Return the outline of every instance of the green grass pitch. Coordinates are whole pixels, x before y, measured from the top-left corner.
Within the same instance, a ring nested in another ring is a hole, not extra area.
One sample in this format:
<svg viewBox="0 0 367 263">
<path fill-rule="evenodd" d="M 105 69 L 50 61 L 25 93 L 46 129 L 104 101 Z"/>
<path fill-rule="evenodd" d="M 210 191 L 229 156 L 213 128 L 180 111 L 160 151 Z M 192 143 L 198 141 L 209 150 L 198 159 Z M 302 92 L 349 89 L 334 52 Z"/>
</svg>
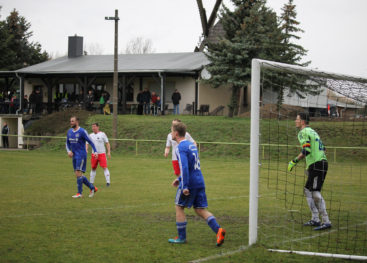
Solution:
<svg viewBox="0 0 367 263">
<path fill-rule="evenodd" d="M 187 262 L 210 257 L 210 262 L 327 262 L 331 259 L 312 258 L 301 256 L 270 253 L 261 245 L 236 253 L 232 253 L 246 247 L 248 240 L 248 201 L 249 161 L 202 158 L 201 165 L 206 183 L 210 211 L 215 215 L 222 226 L 226 228 L 228 234 L 225 242 L 221 248 L 215 247 L 215 235 L 203 220 L 199 219 L 192 210 L 188 210 L 188 243 L 184 245 L 171 245 L 166 240 L 176 235 L 174 204 L 175 190 L 170 184 L 174 178 L 170 160 L 158 157 L 136 156 L 117 154 L 109 161 L 112 185 L 107 189 L 101 168 L 97 170 L 96 185 L 100 189 L 94 198 L 88 198 L 88 191 L 84 185 L 84 198 L 75 200 L 70 197 L 76 193 L 76 181 L 73 174 L 71 161 L 64 152 L 38 151 L 0 151 L 1 164 L 0 169 L 0 262 Z M 215 256 L 226 253 L 230 254 L 216 258 Z"/>
</svg>

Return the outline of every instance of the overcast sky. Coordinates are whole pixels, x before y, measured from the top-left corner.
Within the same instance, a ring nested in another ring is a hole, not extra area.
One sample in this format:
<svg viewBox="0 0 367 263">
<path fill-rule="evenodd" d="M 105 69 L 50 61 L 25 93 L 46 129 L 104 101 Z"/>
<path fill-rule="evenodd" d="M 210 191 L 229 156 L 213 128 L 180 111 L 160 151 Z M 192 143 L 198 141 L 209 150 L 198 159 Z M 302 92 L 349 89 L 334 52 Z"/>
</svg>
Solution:
<svg viewBox="0 0 367 263">
<path fill-rule="evenodd" d="M 113 54 L 113 43 L 114 30 L 113 21 L 105 21 L 104 16 L 114 16 L 114 10 L 119 9 L 119 50 L 124 50 L 127 42 L 133 38 L 140 36 L 151 40 L 156 53 L 173 52 L 192 52 L 201 34 L 201 25 L 196 0 L 70 0 L 0 0 L 0 6 L 3 7 L 0 14 L 2 21 L 15 7 L 32 25 L 33 36 L 32 40 L 40 43 L 45 50 L 54 56 L 60 56 L 67 53 L 67 37 L 76 34 L 84 37 L 84 42 L 87 49 L 94 45 L 98 47 L 105 54 Z M 367 21 L 367 0 L 295 0 L 298 14 L 297 18 L 305 32 L 301 36 L 300 44 L 309 51 L 306 59 L 312 61 L 311 67 L 327 71 L 347 74 L 357 76 L 367 77 L 367 35 L 366 31 Z M 281 7 L 289 0 L 268 0 L 268 6 L 272 8 L 279 14 Z M 209 16 L 215 0 L 202 0 Z M 230 0 L 223 0 L 224 3 L 230 6 Z"/>
</svg>

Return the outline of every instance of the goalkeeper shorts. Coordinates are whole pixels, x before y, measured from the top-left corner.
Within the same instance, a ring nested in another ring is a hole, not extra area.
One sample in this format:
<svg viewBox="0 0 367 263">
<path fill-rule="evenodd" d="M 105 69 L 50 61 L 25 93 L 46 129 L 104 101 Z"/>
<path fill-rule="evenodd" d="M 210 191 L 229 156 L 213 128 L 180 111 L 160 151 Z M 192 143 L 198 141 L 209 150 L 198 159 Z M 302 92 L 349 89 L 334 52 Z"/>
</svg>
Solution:
<svg viewBox="0 0 367 263">
<path fill-rule="evenodd" d="M 305 187 L 307 189 L 311 191 L 321 191 L 328 169 L 328 164 L 327 160 L 321 160 L 310 165 L 307 171 L 308 177 Z"/>
</svg>

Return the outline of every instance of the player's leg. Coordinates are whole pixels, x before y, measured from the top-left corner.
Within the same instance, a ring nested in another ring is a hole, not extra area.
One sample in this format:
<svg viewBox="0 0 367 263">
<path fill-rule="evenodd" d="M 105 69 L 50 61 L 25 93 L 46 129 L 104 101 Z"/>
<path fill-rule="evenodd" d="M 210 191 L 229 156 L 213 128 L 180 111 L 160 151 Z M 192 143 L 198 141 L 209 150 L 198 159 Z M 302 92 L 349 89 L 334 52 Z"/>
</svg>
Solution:
<svg viewBox="0 0 367 263">
<path fill-rule="evenodd" d="M 185 207 L 176 205 L 176 224 L 178 232 L 178 237 L 182 240 L 186 240 L 186 228 L 187 224 L 186 217 L 184 212 L 184 208 Z"/>
<path fill-rule="evenodd" d="M 222 228 L 221 227 L 212 213 L 207 210 L 208 205 L 205 191 L 205 187 L 201 189 L 197 189 L 197 192 L 194 200 L 193 203 L 196 214 L 197 214 L 206 221 L 208 225 L 213 231 L 217 236 L 217 246 L 221 246 L 223 244 L 225 236 L 226 231 Z"/>
<path fill-rule="evenodd" d="M 106 186 L 110 186 L 111 183 L 110 178 L 110 173 L 108 168 L 106 168 L 108 167 L 104 168 L 104 173 L 106 181 Z"/>
<path fill-rule="evenodd" d="M 315 201 L 317 207 L 322 217 L 322 225 L 314 229 L 316 230 L 320 230 L 324 229 L 329 228 L 331 227 L 331 223 L 328 216 L 325 202 L 322 196 L 320 191 L 313 191 L 312 194 Z"/>
<path fill-rule="evenodd" d="M 213 214 L 210 212 L 205 208 L 195 208 L 195 211 L 197 215 L 198 215 L 206 221 L 209 226 L 213 231 L 213 232 L 217 234 L 220 227 L 220 226 L 217 221 Z"/>
<path fill-rule="evenodd" d="M 86 168 L 87 157 L 83 158 L 82 157 L 82 162 L 80 168 L 83 174 L 82 176 L 83 180 L 83 182 L 90 190 L 90 192 L 89 197 L 93 197 L 94 195 L 98 190 L 99 189 L 92 184 L 94 183 L 89 182 L 87 178 L 84 175 Z"/>
<path fill-rule="evenodd" d="M 106 154 L 99 154 L 98 157 L 99 163 L 101 167 L 102 167 L 104 171 L 104 175 L 106 180 L 106 185 L 109 186 L 111 182 L 110 181 L 110 173 L 107 167 L 107 161 Z"/>
<path fill-rule="evenodd" d="M 168 241 L 169 243 L 173 243 L 182 244 L 186 242 L 186 228 L 187 224 L 186 217 L 184 211 L 185 206 L 188 207 L 187 205 L 189 201 L 187 196 L 183 196 L 182 189 L 177 189 L 175 201 L 176 207 L 175 205 L 176 215 L 176 224 L 178 235 L 176 238 L 170 239 Z"/>
<path fill-rule="evenodd" d="M 328 164 L 326 160 L 322 160 L 324 161 L 317 162 L 315 165 L 315 172 L 316 176 L 314 182 L 314 188 L 312 192 L 312 195 L 315 202 L 317 208 L 322 217 L 322 222 L 321 226 L 316 227 L 315 230 L 322 230 L 327 229 L 331 227 L 331 223 L 329 219 L 327 211 L 325 202 L 321 194 L 321 190 L 326 177 L 327 172 L 328 168 Z"/>
<path fill-rule="evenodd" d="M 83 157 L 85 158 L 81 158 L 80 164 L 78 168 L 79 171 L 81 171 L 83 180 L 83 182 L 88 188 L 92 190 L 93 188 L 94 190 L 94 187 L 84 175 L 84 174 L 86 170 L 87 157 Z"/>
<path fill-rule="evenodd" d="M 77 181 L 77 194 L 72 196 L 74 198 L 80 198 L 82 197 L 83 187 L 83 183 L 82 172 L 79 170 L 75 170 L 75 173 Z M 73 162 L 74 164 L 74 159 Z"/>
<path fill-rule="evenodd" d="M 312 219 L 305 223 L 304 222 L 304 226 L 319 226 L 321 223 L 319 217 L 319 212 L 317 208 L 314 200 L 312 195 L 314 176 L 315 176 L 313 166 L 312 164 L 307 171 L 308 178 L 304 188 L 304 193 L 309 207 L 312 215 Z"/>
<path fill-rule="evenodd" d="M 81 173 L 81 177 L 83 181 L 83 185 L 84 183 L 90 190 L 90 192 L 89 197 L 93 197 L 95 192 L 99 191 L 98 190 L 97 187 L 96 187 L 91 183 L 89 181 L 84 174 L 86 170 L 87 156 L 80 158 L 80 160 L 77 164 L 77 171 L 78 169 Z"/>
<path fill-rule="evenodd" d="M 74 157 L 73 157 L 72 161 L 75 175 L 76 176 L 77 184 L 77 194 L 76 194 L 71 197 L 76 198 L 80 198 L 82 197 L 83 183 L 82 174 L 78 169 L 78 159 Z"/>
<path fill-rule="evenodd" d="M 96 171 L 98 164 L 98 160 L 92 153 L 91 160 L 91 164 L 90 179 L 90 183 L 94 184 L 96 175 Z"/>
<path fill-rule="evenodd" d="M 186 243 L 186 228 L 187 224 L 186 217 L 184 211 L 184 207 L 182 206 L 176 205 L 176 224 L 178 236 L 175 238 L 169 239 L 168 242 L 171 243 L 181 244 Z"/>
<path fill-rule="evenodd" d="M 96 169 L 91 168 L 90 175 L 90 183 L 94 184 L 95 179 L 96 175 Z"/>
<path fill-rule="evenodd" d="M 304 193 L 306 197 L 307 202 L 311 212 L 312 216 L 311 220 L 305 223 L 304 225 L 307 226 L 316 226 L 320 225 L 319 212 L 314 201 L 312 193 L 309 189 L 305 188 L 304 189 Z"/>
</svg>

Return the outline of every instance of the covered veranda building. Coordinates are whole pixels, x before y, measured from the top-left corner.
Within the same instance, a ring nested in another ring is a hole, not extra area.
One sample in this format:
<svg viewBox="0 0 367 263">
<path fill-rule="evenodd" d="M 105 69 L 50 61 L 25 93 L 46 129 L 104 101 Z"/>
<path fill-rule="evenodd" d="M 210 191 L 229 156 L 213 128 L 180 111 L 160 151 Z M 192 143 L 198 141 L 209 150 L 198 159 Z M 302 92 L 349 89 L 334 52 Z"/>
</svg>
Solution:
<svg viewBox="0 0 367 263">
<path fill-rule="evenodd" d="M 211 109 L 229 103 L 229 92 L 225 89 L 214 89 L 199 82 L 200 74 L 205 65 L 210 63 L 204 53 L 200 52 L 183 53 L 143 54 L 121 54 L 118 58 L 118 91 L 119 113 L 130 113 L 137 105 L 136 97 L 139 91 L 147 89 L 151 92 L 156 92 L 161 98 L 162 106 L 162 114 L 173 108 L 171 98 L 172 94 L 176 89 L 181 93 L 180 112 L 184 112 L 188 105 L 192 105 L 188 113 L 197 114 L 200 104 L 209 104 Z M 6 72 L 6 78 L 12 77 L 19 79 L 21 96 L 30 95 L 35 89 L 40 90 L 43 98 L 44 107 L 50 114 L 55 108 L 55 93 L 66 93 L 70 96 L 77 96 L 85 101 L 89 90 L 93 90 L 95 102 L 97 106 L 101 94 L 105 91 L 112 95 L 113 79 L 113 55 L 85 55 L 78 45 L 73 45 L 73 39 L 78 37 L 69 37 L 69 55 L 11 72 Z M 5 72 L 0 72 L 0 77 L 5 77 Z"/>
</svg>

